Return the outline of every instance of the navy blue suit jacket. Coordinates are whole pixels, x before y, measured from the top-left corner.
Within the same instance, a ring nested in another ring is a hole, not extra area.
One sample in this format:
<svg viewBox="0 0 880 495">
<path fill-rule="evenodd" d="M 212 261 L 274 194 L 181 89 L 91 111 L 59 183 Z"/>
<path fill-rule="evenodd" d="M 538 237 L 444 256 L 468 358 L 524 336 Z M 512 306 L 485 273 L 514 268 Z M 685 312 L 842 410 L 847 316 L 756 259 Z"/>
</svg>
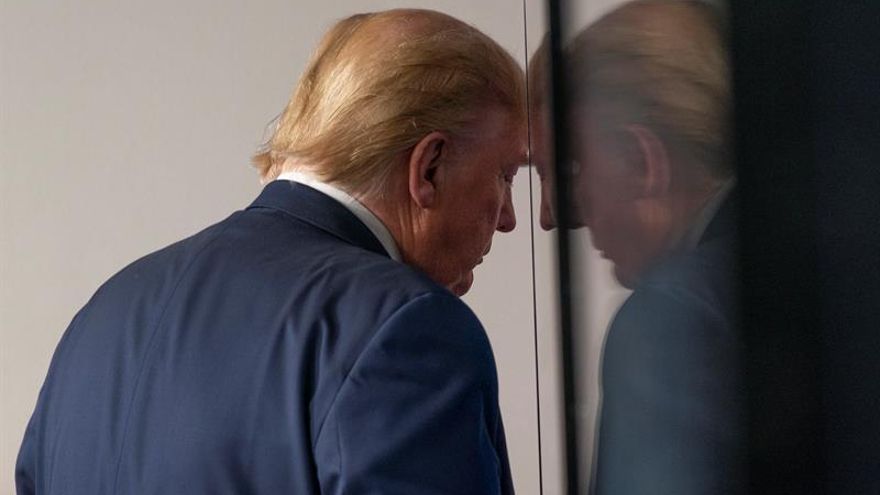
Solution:
<svg viewBox="0 0 880 495">
<path fill-rule="evenodd" d="M 340 203 L 306 186 L 280 181 L 270 183 L 250 207 L 191 237 L 138 260 L 108 280 L 74 318 L 58 346 L 23 442 L 15 471 L 18 494 L 446 494 L 509 494 L 512 488 L 497 395 L 496 371 L 490 344 L 477 318 L 459 299 L 412 268 L 391 260 L 371 232 Z"/>
<path fill-rule="evenodd" d="M 658 264 L 644 276 L 618 312 L 609 329 L 604 349 L 602 373 L 603 390 L 595 482 L 599 495 L 613 494 L 690 495 L 743 493 L 745 486 L 745 454 L 746 444 L 743 340 L 737 324 L 737 277 L 735 202 L 731 196 L 721 206 L 694 250 L 673 254 Z"/>
</svg>

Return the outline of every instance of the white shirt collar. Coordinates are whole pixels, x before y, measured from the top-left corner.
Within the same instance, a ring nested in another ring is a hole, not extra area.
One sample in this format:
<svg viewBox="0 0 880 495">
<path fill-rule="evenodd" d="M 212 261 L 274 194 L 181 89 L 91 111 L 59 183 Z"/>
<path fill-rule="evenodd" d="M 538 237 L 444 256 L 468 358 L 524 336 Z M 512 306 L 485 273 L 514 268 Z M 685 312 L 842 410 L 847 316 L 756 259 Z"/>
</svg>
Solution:
<svg viewBox="0 0 880 495">
<path fill-rule="evenodd" d="M 279 175 L 276 180 L 285 180 L 299 183 L 317 190 L 331 197 L 341 204 L 359 219 L 375 236 L 393 260 L 402 262 L 402 258 L 395 241 L 390 232 L 378 217 L 356 199 L 346 192 L 332 185 L 318 179 L 312 175 L 302 171 L 289 171 Z"/>
<path fill-rule="evenodd" d="M 724 201 L 729 195 L 735 184 L 735 178 L 725 182 L 713 196 L 708 201 L 704 207 L 702 208 L 695 221 L 687 232 L 683 243 L 685 249 L 693 249 L 698 245 L 706 230 L 720 208 Z"/>
</svg>

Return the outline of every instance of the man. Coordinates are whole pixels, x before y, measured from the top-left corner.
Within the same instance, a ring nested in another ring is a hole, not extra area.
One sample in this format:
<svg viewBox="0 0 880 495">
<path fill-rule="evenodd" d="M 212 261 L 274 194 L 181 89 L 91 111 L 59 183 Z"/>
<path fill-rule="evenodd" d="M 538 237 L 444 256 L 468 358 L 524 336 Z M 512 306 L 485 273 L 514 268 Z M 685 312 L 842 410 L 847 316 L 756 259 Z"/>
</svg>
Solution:
<svg viewBox="0 0 880 495">
<path fill-rule="evenodd" d="M 509 494 L 512 488 L 497 395 L 496 368 L 485 332 L 472 312 L 455 296 L 466 292 L 496 230 L 507 232 L 516 226 L 509 186 L 525 151 L 523 71 L 503 49 L 477 30 L 451 17 L 432 11 L 395 10 L 354 16 L 339 22 L 325 35 L 279 121 L 275 134 L 254 161 L 268 185 L 250 207 L 191 237 L 134 262 L 104 284 L 73 320 L 59 345 L 20 450 L 16 473 L 18 494 L 251 493 Z"/>
<path fill-rule="evenodd" d="M 612 11 L 574 38 L 566 54 L 569 73 L 572 173 L 572 228 L 588 226 L 595 247 L 613 263 L 615 276 L 622 285 L 633 290 L 612 321 L 604 348 L 602 370 L 602 401 L 594 485 L 599 494 L 680 494 L 735 493 L 744 488 L 743 463 L 745 439 L 740 336 L 736 329 L 734 176 L 727 150 L 730 90 L 721 22 L 711 7 L 699 2 L 637 0 Z M 538 120 L 535 133 L 539 172 L 548 185 L 553 178 L 547 163 L 547 123 Z M 556 227 L 550 186 L 545 184 L 541 220 L 545 228 Z M 530 68 L 531 74 L 540 76 L 541 56 Z"/>
</svg>

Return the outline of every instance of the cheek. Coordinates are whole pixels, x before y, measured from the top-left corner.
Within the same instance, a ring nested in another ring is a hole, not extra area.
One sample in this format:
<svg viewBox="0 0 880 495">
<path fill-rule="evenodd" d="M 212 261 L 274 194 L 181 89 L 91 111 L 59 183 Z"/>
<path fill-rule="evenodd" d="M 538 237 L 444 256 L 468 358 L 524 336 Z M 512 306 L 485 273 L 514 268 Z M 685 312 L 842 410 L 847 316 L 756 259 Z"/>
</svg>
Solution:
<svg viewBox="0 0 880 495">
<path fill-rule="evenodd" d="M 626 205 L 617 199 L 609 196 L 609 191 L 594 190 L 588 197 L 586 209 L 589 213 L 589 225 L 598 241 L 604 248 L 619 250 L 624 243 L 620 237 L 626 237 L 627 216 Z"/>
<path fill-rule="evenodd" d="M 502 186 L 498 187 L 494 187 L 487 191 L 484 191 L 482 195 L 483 200 L 480 209 L 484 214 L 486 218 L 497 219 L 506 200 L 507 196 L 506 186 Z"/>
<path fill-rule="evenodd" d="M 467 219 L 468 227 L 463 233 L 465 240 L 473 249 L 473 254 L 481 255 L 491 241 L 499 224 L 505 199 L 504 195 L 493 190 L 489 195 L 485 191 L 478 201 L 468 202 L 465 207 L 469 210 L 462 216 L 462 220 Z"/>
</svg>

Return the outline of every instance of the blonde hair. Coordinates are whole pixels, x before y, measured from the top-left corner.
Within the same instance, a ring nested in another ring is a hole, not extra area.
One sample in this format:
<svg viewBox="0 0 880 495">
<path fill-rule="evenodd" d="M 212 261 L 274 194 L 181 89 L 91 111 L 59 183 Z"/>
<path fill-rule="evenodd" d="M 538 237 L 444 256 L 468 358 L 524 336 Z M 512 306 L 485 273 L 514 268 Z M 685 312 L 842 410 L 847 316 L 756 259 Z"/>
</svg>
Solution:
<svg viewBox="0 0 880 495">
<path fill-rule="evenodd" d="M 516 118 L 525 118 L 524 76 L 521 67 L 504 49 L 478 30 L 450 16 L 429 10 L 392 10 L 383 12 L 354 15 L 337 23 L 323 37 L 278 121 L 275 133 L 252 160 L 265 182 L 278 176 L 287 157 L 307 166 L 321 179 L 360 194 L 381 193 L 402 152 L 412 147 L 428 133 L 438 130 L 455 135 L 461 133 L 491 106 L 499 105 Z"/>
<path fill-rule="evenodd" d="M 655 131 L 669 145 L 672 152 L 689 162 L 698 164 L 713 177 L 723 179 L 734 175 L 729 157 L 730 81 L 723 21 L 718 11 L 703 2 L 666 0 L 635 0 L 606 15 L 577 36 L 570 45 L 568 53 L 570 102 L 575 112 L 586 112 L 600 127 L 609 128 L 620 123 L 641 123 Z"/>
</svg>

